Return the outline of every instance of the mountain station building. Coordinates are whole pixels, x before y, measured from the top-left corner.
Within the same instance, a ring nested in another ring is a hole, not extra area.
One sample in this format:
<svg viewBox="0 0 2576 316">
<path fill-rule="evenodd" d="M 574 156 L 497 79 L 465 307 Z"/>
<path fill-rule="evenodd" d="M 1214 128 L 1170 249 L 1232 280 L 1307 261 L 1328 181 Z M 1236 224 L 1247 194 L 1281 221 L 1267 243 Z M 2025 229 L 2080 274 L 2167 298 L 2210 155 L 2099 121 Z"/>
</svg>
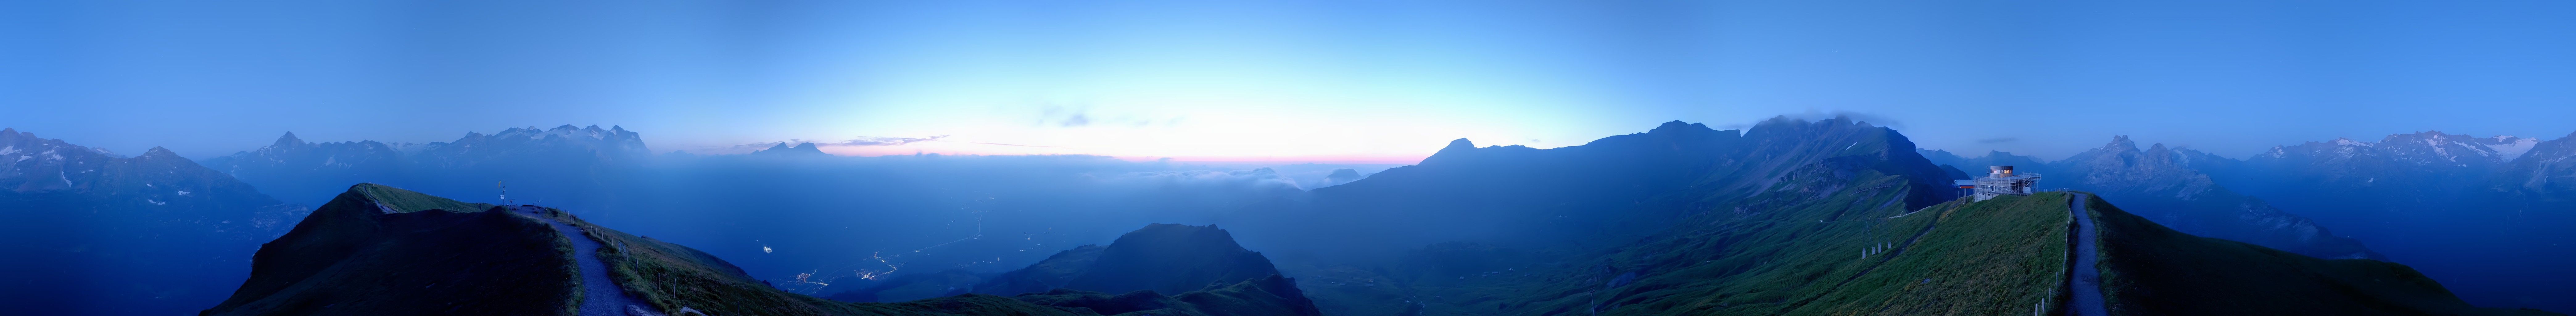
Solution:
<svg viewBox="0 0 2576 316">
<path fill-rule="evenodd" d="M 2035 181 L 2042 176 L 2036 173 L 2016 173 L 2012 166 L 1990 166 L 1990 173 L 1987 177 L 1967 180 L 1954 180 L 1959 189 L 1969 190 L 1975 201 L 1983 201 L 2002 195 L 2028 195 L 2037 192 L 2034 187 Z"/>
</svg>

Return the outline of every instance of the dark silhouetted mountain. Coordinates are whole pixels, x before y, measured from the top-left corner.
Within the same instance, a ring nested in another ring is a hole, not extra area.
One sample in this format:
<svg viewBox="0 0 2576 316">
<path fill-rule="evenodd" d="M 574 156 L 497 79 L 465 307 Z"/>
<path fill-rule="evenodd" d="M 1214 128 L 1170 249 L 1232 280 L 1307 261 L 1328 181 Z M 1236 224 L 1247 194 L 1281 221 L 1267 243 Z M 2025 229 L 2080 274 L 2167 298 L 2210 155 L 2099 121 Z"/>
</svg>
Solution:
<svg viewBox="0 0 2576 316">
<path fill-rule="evenodd" d="M 1154 224 L 1123 235 L 1106 247 L 1085 246 L 1063 252 L 1024 269 L 1005 273 L 977 289 L 978 293 L 1007 294 L 1042 292 L 1056 288 L 1117 293 L 1146 290 L 1162 293 L 1177 293 L 1241 282 L 1279 273 L 1266 257 L 1238 245 L 1227 231 L 1211 226 L 1194 226 L 1175 224 Z"/>
<path fill-rule="evenodd" d="M 1118 293 L 1140 290 L 1150 290 L 1163 293 L 1177 293 L 1241 282 L 1279 273 L 1268 259 L 1259 253 L 1247 250 L 1238 245 L 1229 233 L 1214 226 L 1194 226 L 1175 224 L 1154 224 L 1122 236 L 1105 248 L 1091 267 L 1068 282 L 1064 287 L 1079 290 Z"/>
<path fill-rule="evenodd" d="M 454 141 L 419 144 L 367 141 L 308 143 L 289 132 L 270 146 L 207 160 L 207 165 L 235 176 L 288 200 L 328 200 L 349 183 L 381 183 L 452 196 L 498 196 L 505 181 L 521 200 L 547 199 L 551 204 L 592 206 L 608 203 L 616 191 L 605 187 L 624 181 L 650 154 L 637 133 L 617 127 L 606 128 L 564 125 L 549 129 L 512 128 L 493 134 L 469 133 Z"/>
<path fill-rule="evenodd" d="M 298 224 L 293 231 L 260 248 L 252 276 L 227 300 L 201 315 L 573 315 L 583 299 L 580 279 L 602 274 L 643 305 L 629 308 L 697 312 L 712 315 L 1179 315 L 1202 316 L 1255 315 L 1318 316 L 1291 279 L 1271 274 L 1167 296 L 1146 290 L 1114 295 L 1098 292 L 1058 290 L 1009 297 L 969 294 L 897 303 L 844 303 L 785 292 L 712 255 L 691 248 L 601 227 L 554 208 L 521 213 L 486 204 L 467 203 L 374 184 L 357 184 Z M 603 271 L 583 271 L 576 256 L 594 256 L 604 265 Z M 574 253 L 574 237 L 601 244 L 596 253 Z M 556 230 L 546 221 L 558 221 L 575 228 Z M 1169 237 L 1202 238 L 1206 236 L 1183 233 Z"/>
<path fill-rule="evenodd" d="M 0 129 L 0 238 L 9 241 L 0 244 L 0 270 L 0 291 L 0 302 L 12 315 L 181 314 L 220 299 L 230 279 L 244 274 L 250 263 L 246 255 L 262 241 L 284 232 L 304 208 L 284 204 L 223 173 L 206 168 L 159 146 L 129 158 L 12 129 Z"/>
<path fill-rule="evenodd" d="M 1804 191 L 1824 195 L 1848 188 L 1836 184 L 1783 182 L 1801 176 L 1846 180 L 1866 172 L 1919 175 L 1893 187 L 1922 193 L 1894 203 L 1908 207 L 1928 206 L 1955 195 L 1942 171 L 1916 154 L 1911 142 L 1889 129 L 1843 119 L 1809 122 L 1776 117 L 1745 131 L 1710 129 L 1700 123 L 1667 122 L 1645 133 L 1611 136 L 1582 145 L 1548 149 L 1513 146 L 1475 147 L 1469 140 L 1458 139 L 1416 165 L 1390 169 L 1350 183 L 1313 190 L 1310 202 L 1291 209 L 1257 212 L 1261 220 L 1243 220 L 1239 225 L 1290 226 L 1262 231 L 1301 230 L 1350 232 L 1328 236 L 1299 236 L 1275 248 L 1300 252 L 1334 252 L 1367 247 L 1384 253 L 1451 240 L 1504 244 L 1542 244 L 1587 243 L 1626 239 L 1616 236 L 1652 233 L 1672 224 L 1672 219 L 1708 212 L 1762 212 L 1767 206 L 1748 206 L 1742 209 L 1709 208 L 1720 203 L 1775 190 Z"/>
<path fill-rule="evenodd" d="M 2530 309 L 2515 310 L 2480 308 L 2468 304 L 2434 280 L 2405 265 L 2373 260 L 2348 259 L 2332 260 L 2297 255 L 2251 244 L 2185 234 L 2123 211 L 2102 198 L 2086 199 L 2100 228 L 2102 282 L 2112 314 L 2125 315 L 2559 315 Z"/>
<path fill-rule="evenodd" d="M 373 184 L 354 185 L 296 225 L 294 230 L 259 248 L 251 274 L 229 298 L 200 315 L 560 315 L 577 304 L 578 271 L 574 271 L 570 241 L 540 220 L 503 211 L 494 205 L 461 202 Z"/>
</svg>

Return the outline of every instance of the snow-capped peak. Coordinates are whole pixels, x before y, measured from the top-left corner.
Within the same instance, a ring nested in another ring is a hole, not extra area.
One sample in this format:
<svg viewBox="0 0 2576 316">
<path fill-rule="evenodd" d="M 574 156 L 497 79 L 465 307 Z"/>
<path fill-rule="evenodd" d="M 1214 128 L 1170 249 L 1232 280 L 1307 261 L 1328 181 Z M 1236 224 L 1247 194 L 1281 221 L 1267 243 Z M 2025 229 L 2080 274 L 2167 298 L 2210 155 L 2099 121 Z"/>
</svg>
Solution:
<svg viewBox="0 0 2576 316">
<path fill-rule="evenodd" d="M 2347 138 L 2338 138 L 2330 142 L 2337 145 L 2348 146 L 2372 146 L 2372 143 L 2355 141 Z"/>
<path fill-rule="evenodd" d="M 2494 150 L 2499 161 L 2510 162 L 2520 157 L 2535 147 L 2540 141 L 2536 139 L 2528 138 L 2522 138 L 2511 136 L 2499 136 L 2494 139 L 2499 142 L 2490 144 L 2483 144 L 2484 147 Z"/>
</svg>

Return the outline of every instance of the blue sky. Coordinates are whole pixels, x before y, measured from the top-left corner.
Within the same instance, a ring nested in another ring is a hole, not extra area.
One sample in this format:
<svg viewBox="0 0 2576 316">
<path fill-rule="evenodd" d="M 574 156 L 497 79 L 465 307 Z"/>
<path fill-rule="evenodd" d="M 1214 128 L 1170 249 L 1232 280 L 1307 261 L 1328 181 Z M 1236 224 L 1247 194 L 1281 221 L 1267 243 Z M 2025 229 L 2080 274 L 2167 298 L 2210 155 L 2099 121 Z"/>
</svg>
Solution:
<svg viewBox="0 0 2576 316">
<path fill-rule="evenodd" d="M 1485 145 L 1563 146 L 1679 120 L 1737 127 L 1769 116 L 1849 113 L 1898 127 L 1923 147 L 1972 152 L 1996 149 L 2058 158 L 2122 135 L 2242 157 L 2276 144 L 2422 131 L 2557 138 L 2576 130 L 2576 2 L 2166 1 L 2147 3 L 2051 2 L 1618 2 L 1058 1 L 740 2 L 600 1 L 20 2 L 0 2 L 0 125 L 131 154 L 158 144 L 201 159 L 263 145 L 289 130 L 308 140 L 439 141 L 516 126 L 619 125 L 641 132 L 656 150 L 706 150 L 761 141 L 944 136 L 937 141 L 885 148 L 844 148 L 840 153 L 1078 153 L 1213 160 L 1405 160 L 1418 158 L 1461 136 Z"/>
</svg>

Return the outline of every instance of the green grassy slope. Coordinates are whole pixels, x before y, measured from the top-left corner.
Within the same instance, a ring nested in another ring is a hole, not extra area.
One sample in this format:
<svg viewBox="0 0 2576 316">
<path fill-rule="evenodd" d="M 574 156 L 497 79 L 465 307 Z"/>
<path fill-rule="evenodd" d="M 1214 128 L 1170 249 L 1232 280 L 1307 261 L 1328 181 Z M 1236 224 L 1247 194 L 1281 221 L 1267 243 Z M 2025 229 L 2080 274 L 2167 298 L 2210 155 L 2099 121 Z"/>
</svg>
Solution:
<svg viewBox="0 0 2576 316">
<path fill-rule="evenodd" d="M 386 210 L 397 213 L 406 213 L 437 209 L 454 211 L 471 212 L 490 209 L 499 205 L 483 203 L 469 203 L 371 183 L 363 183 L 350 187 L 350 192 L 359 193 L 375 202 Z"/>
<path fill-rule="evenodd" d="M 569 241 L 535 219 L 477 208 L 452 209 L 448 207 L 491 207 L 483 204 L 465 203 L 374 184 L 359 184 L 318 209 L 287 234 L 263 246 L 255 255 L 252 275 L 230 298 L 201 315 L 571 315 L 575 280 Z"/>
<path fill-rule="evenodd" d="M 1590 279 L 1605 282 L 1550 285 L 1554 292 L 1569 293 L 1564 299 L 1532 301 L 1522 311 L 1543 314 L 1578 314 L 1594 308 L 1613 315 L 1982 315 L 2025 313 L 2044 297 L 2052 297 L 2062 274 L 2065 215 L 2032 205 L 2063 205 L 2064 197 L 2051 195 L 1999 199 L 1975 204 L 1944 203 L 1905 217 L 1887 218 L 1904 212 L 1901 208 L 1845 209 L 1849 205 L 1881 205 L 1886 202 L 1843 195 L 1777 213 L 1779 217 L 1729 221 L 1632 247 L 1606 257 L 1613 259 L 1597 265 L 1632 272 L 1594 274 Z M 1864 259 L 1860 251 L 1883 242 L 1892 248 Z M 1636 272 L 1635 281 L 1617 286 L 1619 277 Z M 1829 216 L 1843 211 L 1858 211 L 1856 216 Z M 1511 310 L 1511 303 L 1502 303 L 1497 310 Z"/>
<path fill-rule="evenodd" d="M 2123 211 L 2098 197 L 2087 201 L 2100 226 L 2104 288 L 2112 313 L 2122 315 L 2559 315 L 2540 311 L 2480 308 L 2468 305 L 2433 280 L 2404 265 L 2365 259 L 2320 259 L 2238 242 L 2183 234 Z"/>
<path fill-rule="evenodd" d="M 1294 266 L 1298 275 L 1319 275 L 1307 283 L 1321 304 L 1343 314 L 1506 315 L 1595 315 L 1976 314 L 2026 313 L 2056 286 L 2044 277 L 2061 271 L 2067 215 L 2061 205 L 2050 212 L 2009 206 L 2013 198 L 1965 206 L 1952 201 L 1946 176 L 1914 152 L 1911 142 L 1891 130 L 1840 120 L 1810 123 L 1782 120 L 1761 125 L 1744 134 L 1745 142 L 1719 147 L 1724 154 L 1694 168 L 1695 179 L 1631 204 L 1669 206 L 1647 211 L 1664 218 L 1591 237 L 1589 242 L 1537 246 L 1506 257 L 1528 258 L 1517 266 L 1485 267 L 1486 271 L 1426 271 L 1419 265 Z M 1883 244 L 1894 246 L 1882 254 L 1861 259 L 1862 250 Z M 1955 265 L 1943 260 L 1972 259 Z"/>
<path fill-rule="evenodd" d="M 1445 315 L 1625 315 L 1986 315 L 2027 313 L 2044 298 L 2055 301 L 2063 281 L 2067 232 L 2066 195 L 2053 193 L 2024 197 L 2007 197 L 1979 203 L 1947 202 L 1906 216 L 1904 178 L 1863 171 L 1841 185 L 1786 181 L 1747 201 L 1774 201 L 1785 205 L 1759 205 L 1696 216 L 1672 230 L 1623 247 L 1593 253 L 1544 255 L 1577 260 L 1535 260 L 1528 264 L 1460 275 L 1410 276 L 1421 272 L 1399 267 L 1388 269 L 1328 269 L 1322 278 L 1307 283 L 1320 300 L 1336 301 L 1336 312 L 1360 315 L 1406 314 Z M 1891 247 L 1864 260 L 1861 251 L 1882 242 Z M 1803 190 L 1797 187 L 1837 187 L 1826 191 Z"/>
</svg>

